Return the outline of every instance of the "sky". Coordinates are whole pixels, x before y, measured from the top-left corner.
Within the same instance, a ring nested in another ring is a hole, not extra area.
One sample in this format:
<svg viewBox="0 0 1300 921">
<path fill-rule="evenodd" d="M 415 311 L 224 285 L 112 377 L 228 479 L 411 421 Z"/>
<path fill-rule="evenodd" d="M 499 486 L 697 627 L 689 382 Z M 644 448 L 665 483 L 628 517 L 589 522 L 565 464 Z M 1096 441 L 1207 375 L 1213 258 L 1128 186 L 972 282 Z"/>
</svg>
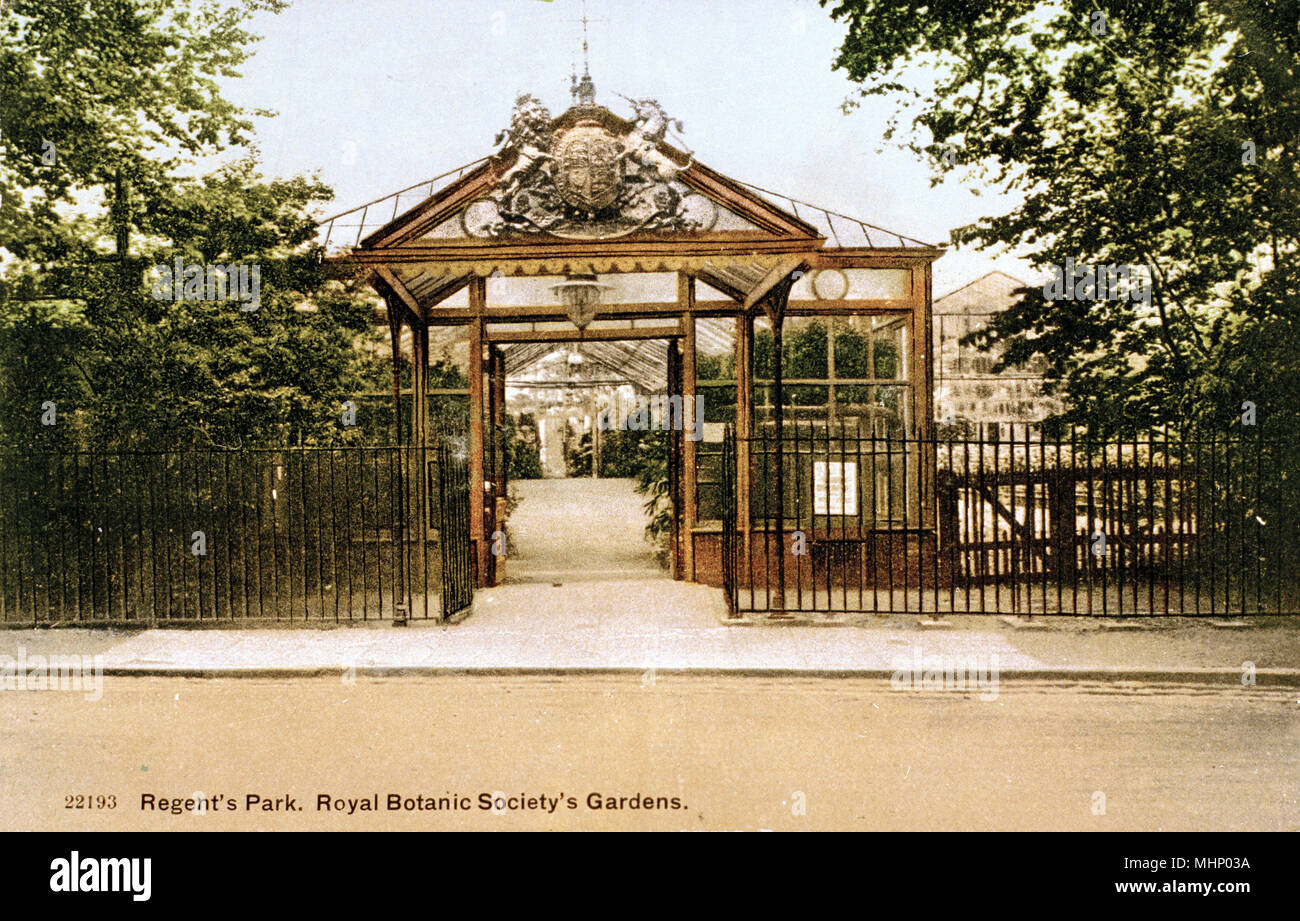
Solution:
<svg viewBox="0 0 1300 921">
<path fill-rule="evenodd" d="M 494 135 L 507 125 L 516 96 L 533 92 L 557 115 L 570 105 L 569 74 L 582 66 L 582 0 L 299 0 L 279 15 L 259 14 L 252 29 L 264 37 L 238 78 L 224 81 L 227 97 L 243 106 L 275 110 L 277 117 L 255 119 L 265 173 L 280 177 L 316 171 L 337 193 L 331 214 L 364 203 L 492 153 Z M 619 95 L 655 98 L 685 126 L 680 138 L 702 162 L 725 174 L 928 242 L 946 244 L 951 229 L 1007 207 L 997 190 L 953 179 L 931 188 L 932 166 L 882 138 L 896 101 L 874 96 L 848 115 L 840 107 L 857 89 L 832 64 L 846 30 L 813 0 L 588 0 L 590 69 L 600 103 L 625 116 L 631 111 Z M 934 265 L 934 291 L 940 296 L 996 268 L 1029 281 L 1035 276 L 1026 263 L 1004 253 L 951 250 Z"/>
</svg>

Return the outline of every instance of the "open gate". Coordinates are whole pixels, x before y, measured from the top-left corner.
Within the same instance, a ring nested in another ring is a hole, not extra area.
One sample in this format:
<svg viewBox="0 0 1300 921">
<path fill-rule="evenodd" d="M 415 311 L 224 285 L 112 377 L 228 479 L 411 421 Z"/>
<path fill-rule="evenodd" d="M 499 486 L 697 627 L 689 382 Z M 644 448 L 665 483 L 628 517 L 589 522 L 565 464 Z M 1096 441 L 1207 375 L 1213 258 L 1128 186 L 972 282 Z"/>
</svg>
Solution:
<svg viewBox="0 0 1300 921">
<path fill-rule="evenodd" d="M 722 555 L 722 580 L 729 616 L 736 616 L 736 572 L 739 538 L 737 523 L 737 498 L 736 493 L 737 473 L 736 442 L 734 428 L 729 423 L 724 429 L 721 462 L 722 522 L 721 547 Z"/>
<path fill-rule="evenodd" d="M 161 452 L 0 452 L 0 625 L 150 625 L 168 623 L 355 623 L 453 618 L 467 610 L 474 598 L 469 531 L 471 501 L 464 436 L 429 447 L 307 446 L 260 449 L 202 449 Z"/>
<path fill-rule="evenodd" d="M 444 441 L 437 448 L 437 475 L 439 502 L 438 524 L 442 574 L 441 587 L 441 617 L 445 622 L 469 608 L 473 601 L 474 581 L 471 560 L 470 520 L 471 508 L 469 482 L 468 460 L 464 453 Z"/>
</svg>

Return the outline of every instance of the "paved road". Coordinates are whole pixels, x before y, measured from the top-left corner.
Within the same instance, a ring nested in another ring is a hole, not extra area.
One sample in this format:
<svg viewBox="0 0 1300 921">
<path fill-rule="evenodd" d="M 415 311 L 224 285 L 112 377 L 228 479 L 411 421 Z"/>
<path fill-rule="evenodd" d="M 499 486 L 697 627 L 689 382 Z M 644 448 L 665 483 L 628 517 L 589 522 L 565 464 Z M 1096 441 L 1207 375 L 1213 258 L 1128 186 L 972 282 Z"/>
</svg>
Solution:
<svg viewBox="0 0 1300 921">
<path fill-rule="evenodd" d="M 668 573 L 655 562 L 652 546 L 643 539 L 647 518 L 643 510 L 644 498 L 635 492 L 633 480 L 576 478 L 516 481 L 511 488 L 521 500 L 508 521 L 510 544 L 506 568 L 508 582 L 561 582 L 666 578 Z"/>
<path fill-rule="evenodd" d="M 1300 706 L 1295 689 L 1163 687 L 1003 682 L 995 701 L 975 693 L 890 691 L 888 681 L 690 677 L 646 674 L 625 676 L 278 680 L 109 678 L 97 702 L 69 692 L 0 692 L 0 827 L 197 829 L 549 828 L 1136 829 L 1300 830 Z M 389 794 L 469 797 L 470 808 L 438 811 L 317 812 L 317 796 L 358 802 L 378 793 L 382 809 Z M 186 798 L 197 793 L 238 797 L 239 811 L 198 815 L 140 811 L 141 794 Z M 480 792 L 561 800 L 554 814 L 536 810 L 495 815 L 477 808 Z M 292 796 L 301 811 L 244 811 L 246 795 Z M 66 810 L 66 795 L 115 795 L 115 810 Z M 650 811 L 628 808 L 635 794 L 679 800 L 683 808 Z M 591 793 L 624 798 L 621 810 L 589 808 Z"/>
</svg>

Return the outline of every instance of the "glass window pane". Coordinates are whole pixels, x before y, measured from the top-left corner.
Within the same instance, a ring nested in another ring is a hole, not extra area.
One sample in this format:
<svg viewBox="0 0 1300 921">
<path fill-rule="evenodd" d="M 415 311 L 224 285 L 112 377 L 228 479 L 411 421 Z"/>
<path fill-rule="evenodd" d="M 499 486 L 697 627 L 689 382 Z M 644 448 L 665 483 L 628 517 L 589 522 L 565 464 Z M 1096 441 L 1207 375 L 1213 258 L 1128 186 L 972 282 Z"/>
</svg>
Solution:
<svg viewBox="0 0 1300 921">
<path fill-rule="evenodd" d="M 904 385 L 882 385 L 875 388 L 875 400 L 873 405 L 874 429 L 877 437 L 903 437 L 910 429 L 910 388 Z"/>
<path fill-rule="evenodd" d="M 900 320 L 873 332 L 874 346 L 874 378 L 883 380 L 905 379 L 906 332 L 905 325 Z"/>
<path fill-rule="evenodd" d="M 720 484 L 701 484 L 697 490 L 697 496 L 698 508 L 697 513 L 699 521 L 719 521 L 722 517 L 722 496 Z"/>
<path fill-rule="evenodd" d="M 784 403 L 788 406 L 815 406 L 822 407 L 826 405 L 828 400 L 828 387 L 824 386 L 802 385 L 789 385 L 784 388 Z"/>
<path fill-rule="evenodd" d="M 735 380 L 735 320 L 731 318 L 700 318 L 695 321 L 696 343 L 696 381 Z"/>
<path fill-rule="evenodd" d="M 703 399 L 703 421 L 707 423 L 718 423 L 733 422 L 735 417 L 735 401 L 736 389 L 733 384 L 729 386 L 698 386 L 698 393 Z"/>
<path fill-rule="evenodd" d="M 868 357 L 869 338 L 863 332 L 846 322 L 836 322 L 834 354 L 836 378 L 867 378 L 871 375 Z"/>
<path fill-rule="evenodd" d="M 828 332 L 825 324 L 818 318 L 791 318 L 786 321 L 783 332 L 784 348 L 783 370 L 786 377 L 794 379 L 806 378 L 825 379 L 828 375 Z"/>
</svg>

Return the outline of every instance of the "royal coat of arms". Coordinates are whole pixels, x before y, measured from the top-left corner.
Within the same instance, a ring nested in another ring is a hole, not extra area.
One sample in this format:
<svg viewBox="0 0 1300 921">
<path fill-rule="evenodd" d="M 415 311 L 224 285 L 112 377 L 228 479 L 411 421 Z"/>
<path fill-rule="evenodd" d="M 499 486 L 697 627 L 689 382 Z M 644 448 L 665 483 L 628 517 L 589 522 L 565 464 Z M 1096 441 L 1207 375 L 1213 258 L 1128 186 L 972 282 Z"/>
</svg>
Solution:
<svg viewBox="0 0 1300 921">
<path fill-rule="evenodd" d="M 639 230 L 709 230 L 718 215 L 713 203 L 676 179 L 684 167 L 659 149 L 670 124 L 676 124 L 654 100 L 629 100 L 637 114 L 631 129 L 620 135 L 610 130 L 598 116 L 603 111 L 591 104 L 578 107 L 591 111 L 571 126 L 555 130 L 548 110 L 532 95 L 518 99 L 509 129 L 498 135 L 497 142 L 504 143 L 501 155 L 506 166 L 493 192 L 466 209 L 461 218 L 464 229 L 470 236 L 495 237 L 523 233 L 587 239 L 619 237 Z"/>
<path fill-rule="evenodd" d="M 564 201 L 573 207 L 593 215 L 610 207 L 617 200 L 622 179 L 619 144 L 612 134 L 602 127 L 594 125 L 578 125 L 564 133 L 557 142 L 553 154 L 555 187 Z"/>
</svg>

